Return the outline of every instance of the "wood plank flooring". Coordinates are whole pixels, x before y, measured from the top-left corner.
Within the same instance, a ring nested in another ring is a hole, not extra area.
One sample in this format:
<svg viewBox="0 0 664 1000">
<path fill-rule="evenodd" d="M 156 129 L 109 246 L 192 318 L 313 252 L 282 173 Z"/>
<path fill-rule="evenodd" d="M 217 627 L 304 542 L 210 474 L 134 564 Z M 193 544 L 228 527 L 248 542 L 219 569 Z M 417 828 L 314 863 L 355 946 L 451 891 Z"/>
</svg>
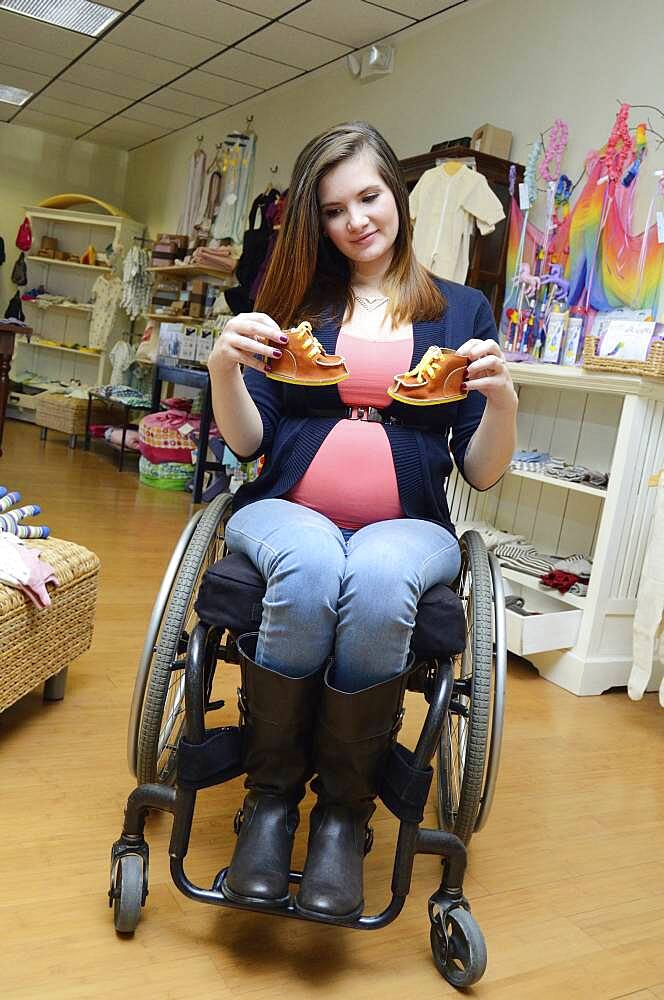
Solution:
<svg viewBox="0 0 664 1000">
<path fill-rule="evenodd" d="M 72 666 L 65 701 L 45 706 L 38 690 L 0 715 L 0 993 L 5 1000 L 103 1000 L 135 994 L 147 1000 L 191 1000 L 199 997 L 274 998 L 342 997 L 346 1000 L 411 1000 L 456 994 L 436 973 L 430 957 L 426 903 L 440 876 L 436 858 L 417 857 L 411 895 L 400 918 L 381 932 L 363 933 L 197 905 L 183 897 L 169 881 L 167 849 L 171 818 L 153 815 L 147 827 L 151 856 L 149 901 L 134 939 L 116 938 L 106 898 L 110 846 L 120 833 L 124 802 L 133 785 L 125 760 L 126 727 L 134 675 L 151 606 L 171 550 L 189 512 L 189 497 L 138 487 L 135 471 L 116 472 L 109 451 L 71 452 L 56 431 L 41 445 L 36 427 L 10 422 L 6 428 L 0 483 L 22 492 L 26 502 L 41 503 L 53 533 L 94 549 L 103 561 L 94 647 Z M 623 690 L 581 700 L 544 681 L 523 660 L 510 663 L 503 762 L 493 813 L 471 847 L 465 890 L 488 942 L 489 964 L 483 981 L 467 994 L 482 1000 L 664 1000 L 664 713 L 653 694 L 633 704 Z M 232 817 L 243 794 L 240 781 L 201 793 L 187 866 L 190 876 L 205 885 L 229 859 L 233 844 Z M 380 908 L 388 893 L 396 824 L 381 806 L 377 814 L 375 847 L 367 862 L 368 907 Z M 409 694 L 404 739 L 415 737 L 423 716 L 423 700 Z M 237 668 L 226 669 L 219 688 L 233 702 Z M 307 826 L 304 815 L 294 861 L 301 865 Z"/>
</svg>

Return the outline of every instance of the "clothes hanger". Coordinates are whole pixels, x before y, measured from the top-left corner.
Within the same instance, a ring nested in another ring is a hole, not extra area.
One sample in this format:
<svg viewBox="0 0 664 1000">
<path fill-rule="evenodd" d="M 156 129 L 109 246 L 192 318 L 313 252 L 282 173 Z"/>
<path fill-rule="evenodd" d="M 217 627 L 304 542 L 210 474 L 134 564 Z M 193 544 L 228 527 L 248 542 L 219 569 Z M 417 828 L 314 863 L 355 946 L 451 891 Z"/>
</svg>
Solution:
<svg viewBox="0 0 664 1000">
<path fill-rule="evenodd" d="M 657 472 L 649 477 L 648 484 L 649 487 L 655 487 L 659 486 L 660 480 L 664 472 L 664 467 Z"/>
<path fill-rule="evenodd" d="M 211 163 L 206 172 L 207 176 L 216 170 L 220 173 L 222 172 L 222 164 L 220 160 L 220 151 L 223 147 L 224 143 L 223 141 L 216 144 L 216 152 L 214 157 Z"/>
</svg>

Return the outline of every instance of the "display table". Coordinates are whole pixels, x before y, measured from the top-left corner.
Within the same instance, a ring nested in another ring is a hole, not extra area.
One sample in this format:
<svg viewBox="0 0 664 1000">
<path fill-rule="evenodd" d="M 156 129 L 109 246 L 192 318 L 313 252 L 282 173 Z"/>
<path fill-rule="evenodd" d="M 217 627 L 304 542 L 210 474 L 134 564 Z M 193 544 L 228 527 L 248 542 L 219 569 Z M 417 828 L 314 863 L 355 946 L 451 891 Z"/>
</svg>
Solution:
<svg viewBox="0 0 664 1000">
<path fill-rule="evenodd" d="M 594 564 L 586 596 L 545 589 L 537 577 L 506 567 L 502 570 L 507 590 L 524 598 L 528 610 L 540 613 L 525 617 L 507 610 L 508 648 L 532 662 L 541 675 L 578 695 L 596 694 L 628 683 L 632 662 L 633 624 L 638 589 L 653 512 L 655 491 L 647 489 L 649 476 L 664 467 L 664 381 L 629 375 L 617 375 L 558 365 L 509 363 L 508 367 L 519 395 L 517 448 L 544 450 L 566 462 L 609 473 L 607 489 L 536 473 L 511 469 L 495 487 L 483 493 L 474 492 L 455 472 L 448 481 L 448 499 L 453 521 L 487 521 L 504 531 L 522 535 L 544 555 L 590 554 Z M 649 689 L 657 690 L 661 676 L 652 676 Z"/>
<path fill-rule="evenodd" d="M 129 404 L 121 400 L 110 398 L 96 390 L 92 389 L 88 391 L 87 411 L 85 423 L 85 434 L 84 447 L 86 451 L 90 449 L 91 434 L 90 429 L 92 423 L 99 419 L 94 415 L 93 406 L 101 406 L 114 407 L 123 414 L 119 425 L 122 429 L 122 436 L 119 454 L 118 471 L 123 469 L 126 447 L 126 434 L 128 429 L 133 426 L 131 420 L 131 411 L 138 411 L 146 413 L 152 412 L 151 404 L 142 405 L 134 403 Z M 115 420 L 110 421 L 115 424 Z"/>
<path fill-rule="evenodd" d="M 208 370 L 179 367 L 171 363 L 158 361 L 155 366 L 155 379 L 153 385 L 152 412 L 159 411 L 163 384 L 168 382 L 178 385 L 184 385 L 200 389 L 203 395 L 200 419 L 199 440 L 194 475 L 193 495 L 192 504 L 201 504 L 205 471 L 222 471 L 224 467 L 220 462 L 207 460 L 210 426 L 212 415 L 210 378 Z"/>
<path fill-rule="evenodd" d="M 52 601 L 51 607 L 45 610 L 37 610 L 23 593 L 0 583 L 0 713 L 45 680 L 44 700 L 59 700 L 63 697 L 68 665 L 89 648 L 92 638 L 97 595 L 97 581 L 100 562 L 94 553 L 72 542 L 50 538 L 31 541 L 27 545 L 40 550 L 44 558 L 53 566 L 60 585 L 48 588 Z"/>
</svg>

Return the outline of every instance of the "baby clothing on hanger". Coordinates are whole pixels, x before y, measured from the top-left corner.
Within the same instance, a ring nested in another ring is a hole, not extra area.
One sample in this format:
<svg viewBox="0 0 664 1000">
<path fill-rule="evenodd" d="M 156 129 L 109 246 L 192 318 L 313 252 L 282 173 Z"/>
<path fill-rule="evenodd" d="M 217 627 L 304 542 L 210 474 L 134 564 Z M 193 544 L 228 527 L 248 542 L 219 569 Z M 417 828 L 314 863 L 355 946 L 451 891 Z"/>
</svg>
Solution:
<svg viewBox="0 0 664 1000">
<path fill-rule="evenodd" d="M 117 309 L 121 302 L 123 290 L 122 282 L 119 277 L 99 275 L 92 288 L 93 306 L 89 328 L 89 347 L 104 349 L 114 323 Z"/>
<path fill-rule="evenodd" d="M 498 222 L 505 218 L 503 207 L 483 175 L 463 164 L 452 175 L 446 171 L 446 164 L 425 171 L 410 195 L 410 214 L 415 223 L 413 242 L 415 254 L 419 262 L 439 277 L 461 283 L 465 282 L 468 268 L 470 240 L 475 224 L 482 235 L 491 233 Z"/>
</svg>

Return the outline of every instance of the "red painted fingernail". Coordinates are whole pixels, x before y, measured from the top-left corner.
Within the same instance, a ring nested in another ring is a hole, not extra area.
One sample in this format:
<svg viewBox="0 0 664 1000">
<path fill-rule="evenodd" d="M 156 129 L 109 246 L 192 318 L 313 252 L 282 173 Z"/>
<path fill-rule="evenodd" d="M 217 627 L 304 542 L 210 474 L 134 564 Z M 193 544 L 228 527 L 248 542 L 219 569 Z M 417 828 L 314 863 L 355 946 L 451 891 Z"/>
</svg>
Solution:
<svg viewBox="0 0 664 1000">
<path fill-rule="evenodd" d="M 275 349 L 273 352 L 273 356 L 276 358 L 280 358 L 282 356 L 282 352 L 279 350 Z"/>
<path fill-rule="evenodd" d="M 466 390 L 467 392 L 467 383 L 465 382 L 464 381 L 461 385 L 461 390 L 465 392 Z"/>
<path fill-rule="evenodd" d="M 280 338 L 280 342 L 284 344 L 286 344 L 290 341 L 287 335 L 281 335 Z"/>
</svg>

